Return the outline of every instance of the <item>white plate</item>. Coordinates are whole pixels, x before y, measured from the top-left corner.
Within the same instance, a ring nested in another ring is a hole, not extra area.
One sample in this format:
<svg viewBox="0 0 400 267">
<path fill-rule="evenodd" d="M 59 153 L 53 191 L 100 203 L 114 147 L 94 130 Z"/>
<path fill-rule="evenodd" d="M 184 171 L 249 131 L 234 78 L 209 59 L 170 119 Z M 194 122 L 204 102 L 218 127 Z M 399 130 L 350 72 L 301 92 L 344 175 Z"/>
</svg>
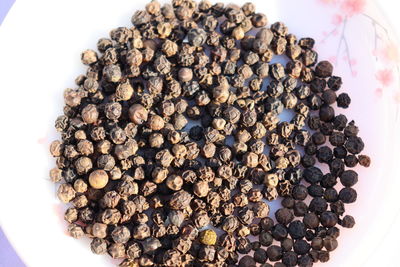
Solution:
<svg viewBox="0 0 400 267">
<path fill-rule="evenodd" d="M 55 118 L 62 113 L 62 93 L 65 88 L 74 86 L 74 78 L 85 70 L 79 59 L 81 51 L 87 48 L 94 48 L 98 38 L 106 36 L 112 28 L 130 25 L 130 18 L 134 11 L 143 8 L 146 1 L 139 2 L 122 0 L 104 1 L 43 1 L 20 1 L 16 2 L 0 29 L 0 73 L 1 101 L 0 107 L 1 129 L 1 146 L 0 213 L 1 225 L 17 252 L 29 267 L 112 266 L 111 260 L 104 256 L 95 256 L 90 252 L 88 240 L 76 241 L 65 234 L 65 224 L 62 219 L 64 207 L 55 197 L 55 186 L 48 181 L 48 172 L 55 162 L 48 154 L 48 144 L 58 136 L 53 128 Z M 366 144 L 365 152 L 374 159 L 370 169 L 359 168 L 360 181 L 356 187 L 359 192 L 359 200 L 348 207 L 348 212 L 357 218 L 357 226 L 351 230 L 342 230 L 338 249 L 331 254 L 331 262 L 315 266 L 373 266 L 374 255 L 396 214 L 399 183 L 395 174 L 398 170 L 394 157 L 399 152 L 389 153 L 398 149 L 398 119 L 400 95 L 398 89 L 397 54 L 387 52 L 393 50 L 396 43 L 389 27 L 372 1 L 364 8 L 362 0 L 285 0 L 256 1 L 258 11 L 266 13 L 271 22 L 280 20 L 285 22 L 292 33 L 300 37 L 312 36 L 316 39 L 320 59 L 337 59 L 335 74 L 343 77 L 344 82 L 343 91 L 349 92 L 353 100 L 350 109 L 343 112 L 357 121 Z M 347 23 L 343 23 L 344 14 L 348 15 Z M 244 3 L 240 1 L 230 0 L 225 2 Z"/>
</svg>

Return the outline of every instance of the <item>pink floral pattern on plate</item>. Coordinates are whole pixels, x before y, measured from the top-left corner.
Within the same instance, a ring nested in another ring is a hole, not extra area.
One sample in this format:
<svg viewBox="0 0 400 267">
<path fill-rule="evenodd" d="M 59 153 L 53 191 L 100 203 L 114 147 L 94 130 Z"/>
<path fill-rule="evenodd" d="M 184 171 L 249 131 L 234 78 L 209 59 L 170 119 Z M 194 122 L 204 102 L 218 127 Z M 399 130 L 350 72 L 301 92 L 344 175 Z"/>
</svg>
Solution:
<svg viewBox="0 0 400 267">
<path fill-rule="evenodd" d="M 334 11 L 331 20 L 333 27 L 330 31 L 322 33 L 323 37 L 320 43 L 333 42 L 338 42 L 337 47 L 336 54 L 327 58 L 337 66 L 341 61 L 347 64 L 353 77 L 357 77 L 357 72 L 356 67 L 357 63 L 357 59 L 351 56 L 351 51 L 346 33 L 348 23 L 357 18 L 363 17 L 366 23 L 370 24 L 373 30 L 374 36 L 374 49 L 370 52 L 375 58 L 378 66 L 375 72 L 375 78 L 377 82 L 377 86 L 375 89 L 375 94 L 378 99 L 386 94 L 390 94 L 392 99 L 398 104 L 400 104 L 400 92 L 399 88 L 400 82 L 400 53 L 393 36 L 390 35 L 386 26 L 381 24 L 380 20 L 371 15 L 368 9 L 368 5 L 367 0 L 315 0 L 320 4 Z"/>
</svg>

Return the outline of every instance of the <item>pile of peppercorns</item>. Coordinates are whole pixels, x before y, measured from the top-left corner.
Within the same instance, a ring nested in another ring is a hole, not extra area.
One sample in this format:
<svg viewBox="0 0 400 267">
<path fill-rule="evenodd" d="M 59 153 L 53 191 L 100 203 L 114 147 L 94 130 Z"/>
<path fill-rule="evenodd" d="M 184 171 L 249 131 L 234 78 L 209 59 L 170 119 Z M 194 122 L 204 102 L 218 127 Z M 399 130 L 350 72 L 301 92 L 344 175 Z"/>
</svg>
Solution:
<svg viewBox="0 0 400 267">
<path fill-rule="evenodd" d="M 122 27 L 112 30 L 109 38 L 101 38 L 97 44 L 98 52 L 89 49 L 82 53 L 82 62 L 88 66 L 87 73 L 76 78 L 77 88 L 64 90 L 64 115 L 58 117 L 55 125 L 63 140 L 52 142 L 50 149 L 58 165 L 49 172 L 52 181 L 59 183 L 58 196 L 61 201 L 72 204 L 65 213 L 69 233 L 75 238 L 86 236 L 92 238 L 91 249 L 95 254 L 107 254 L 122 261 L 122 267 L 147 266 L 263 266 L 311 266 L 316 262 L 329 261 L 329 253 L 338 247 L 339 226 L 350 228 L 355 224 L 354 218 L 345 212 L 345 204 L 356 202 L 357 194 L 353 187 L 358 181 L 358 173 L 348 169 L 359 164 L 366 167 L 370 166 L 370 157 L 360 154 L 364 147 L 357 125 L 341 114 L 335 114 L 334 104 L 341 108 L 349 107 L 350 97 L 345 93 L 336 94 L 342 84 L 341 78 L 332 75 L 333 65 L 327 61 L 318 61 L 318 54 L 313 50 L 314 40 L 310 38 L 297 39 L 281 21 L 267 27 L 267 16 L 256 12 L 253 4 L 236 5 L 212 4 L 206 0 L 197 3 L 192 0 L 173 0 L 171 4 L 160 5 L 157 1 L 150 2 L 144 11 L 137 11 L 132 18 L 133 28 Z M 271 217 L 268 202 L 282 198 L 282 207 Z M 286 64 L 270 62 L 275 55 L 285 55 Z M 288 110 L 294 115 L 290 121 L 280 120 L 281 113 Z M 329 172 L 324 174 L 315 164 L 328 164 Z"/>
</svg>

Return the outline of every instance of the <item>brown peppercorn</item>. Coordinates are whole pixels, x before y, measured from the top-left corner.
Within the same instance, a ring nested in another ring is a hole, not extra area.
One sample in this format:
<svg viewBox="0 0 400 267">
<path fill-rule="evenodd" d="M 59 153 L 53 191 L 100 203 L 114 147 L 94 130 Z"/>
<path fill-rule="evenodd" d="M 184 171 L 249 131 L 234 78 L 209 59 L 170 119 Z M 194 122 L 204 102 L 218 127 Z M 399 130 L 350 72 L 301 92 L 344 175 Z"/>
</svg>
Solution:
<svg viewBox="0 0 400 267">
<path fill-rule="evenodd" d="M 148 118 L 148 111 L 142 105 L 138 104 L 133 104 L 129 109 L 129 117 L 132 122 L 138 125 L 139 125 L 145 122 Z"/>
<path fill-rule="evenodd" d="M 258 14 L 254 14 L 251 18 L 252 23 L 254 27 L 258 28 L 266 26 L 267 22 L 267 18 L 264 14 L 260 13 L 256 13 Z"/>
<path fill-rule="evenodd" d="M 168 149 L 163 149 L 156 154 L 155 158 L 158 164 L 159 164 L 164 167 L 169 167 L 171 164 L 174 158 L 174 157 L 170 152 Z"/>
<path fill-rule="evenodd" d="M 161 116 L 157 115 L 151 115 L 148 121 L 148 127 L 154 131 L 158 131 L 164 128 L 165 122 L 163 118 Z"/>
<path fill-rule="evenodd" d="M 164 141 L 163 135 L 159 133 L 154 133 L 149 136 L 149 146 L 153 148 L 159 148 L 163 145 Z"/>
<path fill-rule="evenodd" d="M 134 91 L 130 83 L 128 82 L 124 82 L 126 83 L 120 83 L 117 87 L 115 91 L 115 96 L 117 101 L 126 101 L 130 100 L 132 96 Z"/>
<path fill-rule="evenodd" d="M 83 121 L 88 124 L 92 124 L 96 122 L 98 120 L 99 114 L 99 113 L 96 106 L 94 104 L 90 104 L 83 108 L 81 115 L 82 115 L 82 117 Z"/>
<path fill-rule="evenodd" d="M 278 176 L 274 173 L 269 173 L 265 175 L 264 180 L 264 184 L 268 187 L 273 188 L 277 186 L 279 181 L 279 180 Z"/>
<path fill-rule="evenodd" d="M 258 159 L 258 155 L 252 152 L 247 152 L 243 157 L 243 162 L 247 167 L 254 168 L 259 164 Z"/>
<path fill-rule="evenodd" d="M 174 146 L 173 144 L 172 150 L 171 148 L 172 153 L 176 158 L 181 159 L 185 158 L 188 152 L 186 146 L 182 144 L 175 144 Z"/>
<path fill-rule="evenodd" d="M 106 238 L 107 236 L 107 225 L 102 223 L 94 223 L 92 227 L 92 234 L 94 237 L 101 238 Z"/>
<path fill-rule="evenodd" d="M 183 190 L 181 190 L 173 194 L 169 202 L 170 208 L 173 209 L 177 210 L 181 210 L 189 206 L 190 203 L 193 197 L 187 192 Z"/>
<path fill-rule="evenodd" d="M 365 167 L 369 167 L 371 163 L 371 160 L 369 156 L 365 155 L 359 155 L 358 157 L 358 161 L 361 166 Z"/>
<path fill-rule="evenodd" d="M 54 168 L 52 168 L 49 173 L 50 180 L 55 183 L 60 182 L 62 179 L 62 170 L 56 167 Z"/>
<path fill-rule="evenodd" d="M 75 166 L 78 174 L 80 174 L 80 175 L 88 173 L 92 168 L 93 167 L 91 159 L 87 157 L 79 157 L 75 162 Z"/>
<path fill-rule="evenodd" d="M 68 208 L 65 213 L 64 217 L 65 221 L 69 222 L 67 223 L 72 223 L 78 220 L 78 210 L 76 208 L 70 207 L 72 208 Z"/>
<path fill-rule="evenodd" d="M 268 204 L 262 201 L 260 201 L 256 203 L 255 204 L 253 207 L 254 214 L 256 218 L 263 218 L 268 217 L 269 213 L 269 209 L 270 211 Z"/>
<path fill-rule="evenodd" d="M 218 86 L 213 88 L 212 93 L 213 100 L 214 100 L 219 103 L 224 103 L 228 100 L 229 96 L 229 87 L 228 89 L 226 85 L 220 85 Z"/>
<path fill-rule="evenodd" d="M 81 56 L 81 60 L 83 64 L 88 65 L 92 64 L 96 62 L 97 62 L 98 58 L 97 53 L 93 50 L 88 49 L 83 52 L 82 52 Z"/>
<path fill-rule="evenodd" d="M 82 179 L 79 179 L 75 180 L 75 181 L 73 186 L 75 191 L 79 193 L 84 193 L 86 192 L 88 187 L 87 188 L 87 183 Z"/>
<path fill-rule="evenodd" d="M 103 141 L 98 142 L 96 146 L 96 151 L 102 154 L 109 154 L 111 150 L 112 146 L 110 141 L 106 140 L 101 140 Z M 79 150 L 79 145 L 78 148 Z M 92 152 L 93 154 L 93 151 Z"/>
<path fill-rule="evenodd" d="M 81 226 L 80 226 L 76 224 L 70 224 L 68 227 L 68 231 L 71 236 L 76 239 L 80 238 L 84 236 L 84 232 Z"/>
<path fill-rule="evenodd" d="M 210 190 L 209 185 L 207 181 L 199 181 L 193 185 L 193 191 L 196 196 L 201 197 L 199 198 L 206 197 L 208 195 L 209 191 Z"/>
<path fill-rule="evenodd" d="M 154 182 L 158 184 L 162 183 L 167 177 L 168 175 L 168 170 L 167 168 L 157 167 L 152 171 L 152 177 Z"/>
<path fill-rule="evenodd" d="M 50 152 L 53 157 L 60 157 L 62 154 L 64 146 L 62 142 L 58 140 L 54 140 L 50 145 Z"/>
<path fill-rule="evenodd" d="M 178 77 L 181 82 L 188 82 L 192 80 L 193 76 L 193 74 L 192 69 L 188 68 L 181 68 L 178 73 Z"/>
<path fill-rule="evenodd" d="M 62 202 L 67 203 L 69 202 L 75 197 L 76 193 L 72 186 L 69 184 L 61 184 L 58 188 L 57 195 L 58 197 Z"/>
<path fill-rule="evenodd" d="M 166 184 L 168 188 L 174 191 L 179 191 L 182 187 L 184 182 L 181 176 L 175 175 L 170 175 L 166 180 Z"/>
</svg>

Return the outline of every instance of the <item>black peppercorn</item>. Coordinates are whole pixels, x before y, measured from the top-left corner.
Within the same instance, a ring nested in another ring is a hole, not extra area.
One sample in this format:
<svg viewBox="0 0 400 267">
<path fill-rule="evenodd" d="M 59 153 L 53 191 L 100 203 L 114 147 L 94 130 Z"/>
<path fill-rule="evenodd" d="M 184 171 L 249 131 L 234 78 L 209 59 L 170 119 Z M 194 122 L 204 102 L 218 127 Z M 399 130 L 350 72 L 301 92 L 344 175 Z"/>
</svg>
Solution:
<svg viewBox="0 0 400 267">
<path fill-rule="evenodd" d="M 337 103 L 338 107 L 344 108 L 348 108 L 351 102 L 351 100 L 348 94 L 346 93 L 341 93 L 337 98 Z"/>
</svg>

